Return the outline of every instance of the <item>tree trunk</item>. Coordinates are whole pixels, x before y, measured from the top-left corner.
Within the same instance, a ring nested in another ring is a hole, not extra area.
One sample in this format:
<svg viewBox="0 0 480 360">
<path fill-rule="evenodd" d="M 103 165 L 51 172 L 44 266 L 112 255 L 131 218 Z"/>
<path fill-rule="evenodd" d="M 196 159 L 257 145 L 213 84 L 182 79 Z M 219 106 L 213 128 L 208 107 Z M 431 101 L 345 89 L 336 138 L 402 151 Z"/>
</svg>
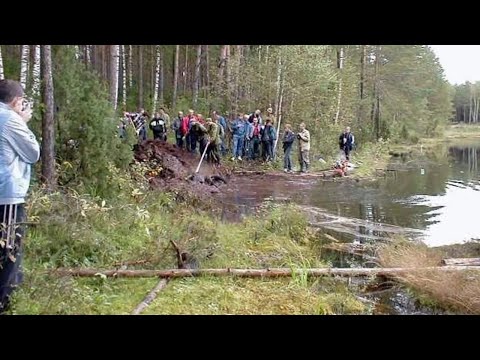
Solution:
<svg viewBox="0 0 480 360">
<path fill-rule="evenodd" d="M 235 49 L 236 50 L 235 59 L 236 59 L 235 64 L 235 75 L 233 87 L 234 107 L 234 113 L 237 113 L 240 94 L 240 68 L 242 60 L 243 49 L 243 45 L 237 45 Z"/>
<path fill-rule="evenodd" d="M 220 50 L 220 57 L 218 65 L 217 81 L 216 85 L 216 89 L 217 95 L 221 95 L 221 90 L 223 86 L 224 82 L 224 73 L 226 65 L 227 59 L 227 45 L 222 45 L 221 49 Z"/>
<path fill-rule="evenodd" d="M 472 271 L 480 271 L 480 266 L 439 266 L 437 267 L 399 268 L 314 268 L 293 270 L 289 268 L 246 269 L 237 269 L 233 268 L 221 269 L 176 269 L 154 270 L 125 270 L 73 269 L 61 269 L 49 270 L 48 273 L 59 276 L 95 277 L 100 274 L 109 277 L 123 277 L 136 278 L 141 277 L 145 278 L 149 277 L 172 278 L 209 276 L 230 276 L 256 278 L 275 277 L 290 277 L 293 275 L 305 274 L 312 277 L 331 276 L 344 276 L 348 277 L 359 276 L 370 276 L 397 275 L 422 272 L 430 272 L 434 271 L 445 272 Z"/>
<path fill-rule="evenodd" d="M 183 96 L 186 96 L 187 85 L 188 67 L 188 45 L 185 45 L 185 63 L 184 68 L 182 73 L 183 79 Z"/>
<path fill-rule="evenodd" d="M 129 45 L 128 64 L 128 80 L 129 88 L 130 90 L 133 86 L 133 49 L 132 45 Z"/>
<path fill-rule="evenodd" d="M 140 108 L 144 108 L 143 89 L 143 47 L 142 45 L 138 45 L 138 95 L 138 107 Z"/>
<path fill-rule="evenodd" d="M 201 45 L 197 45 L 197 50 L 195 67 L 194 72 L 193 101 L 192 101 L 194 109 L 196 107 L 198 99 L 198 95 L 200 86 L 200 68 L 202 52 L 202 47 Z"/>
<path fill-rule="evenodd" d="M 20 82 L 24 90 L 26 90 L 27 78 L 29 66 L 29 52 L 30 48 L 29 45 L 22 45 L 21 60 L 21 61 Z"/>
<path fill-rule="evenodd" d="M 177 93 L 178 85 L 179 65 L 179 59 L 180 45 L 176 45 L 175 53 L 174 70 L 173 90 L 172 101 L 172 111 L 176 111 L 176 107 Z"/>
<path fill-rule="evenodd" d="M 156 44 L 155 53 L 155 70 L 154 79 L 155 77 L 154 84 L 154 94 L 151 114 L 153 115 L 156 111 L 157 107 L 158 95 L 159 84 L 160 72 L 160 46 Z"/>
<path fill-rule="evenodd" d="M 43 45 L 43 48 L 41 52 L 42 58 L 42 100 L 45 106 L 42 122 L 42 150 L 41 154 L 42 160 L 42 181 L 45 183 L 48 190 L 53 191 L 56 186 L 55 161 L 55 150 L 54 146 L 55 142 L 54 111 L 54 100 L 53 96 L 54 92 L 53 85 L 51 52 L 51 45 Z"/>
<path fill-rule="evenodd" d="M 231 49 L 230 45 L 226 45 L 226 56 L 225 60 L 226 60 L 225 64 L 226 80 L 226 100 L 227 104 L 231 106 L 232 104 L 232 93 L 231 74 L 232 70 L 231 63 Z"/>
<path fill-rule="evenodd" d="M 127 110 L 126 106 L 127 102 L 127 86 L 126 57 L 126 49 L 125 45 L 121 45 L 122 53 L 122 103 L 123 111 Z"/>
<path fill-rule="evenodd" d="M 89 45 L 85 45 L 84 50 L 84 60 L 86 68 L 88 68 L 91 64 L 91 46 Z"/>
<path fill-rule="evenodd" d="M 109 45 L 110 51 L 110 100 L 115 110 L 117 109 L 118 93 L 119 68 L 119 45 Z"/>
<path fill-rule="evenodd" d="M 1 45 L 0 46 L 0 80 L 3 80 L 4 78 L 4 73 L 3 58 L 2 54 Z"/>
<path fill-rule="evenodd" d="M 158 90 L 159 92 L 159 104 L 164 105 L 164 78 L 165 74 L 164 69 L 164 54 L 162 50 L 160 48 L 160 55 L 159 53 L 160 59 L 160 65 L 159 84 Z"/>
<path fill-rule="evenodd" d="M 378 111 L 377 106 L 378 102 L 377 101 L 378 96 L 377 92 L 378 90 L 378 86 L 377 82 L 378 80 L 377 73 L 378 75 L 379 61 L 379 57 L 380 53 L 378 45 L 375 50 L 374 72 L 373 87 L 372 107 L 371 114 L 371 122 L 374 126 L 376 138 L 378 141 L 379 135 L 379 129 L 376 128 L 376 115 Z"/>
<path fill-rule="evenodd" d="M 281 58 L 280 53 L 278 57 L 277 68 L 277 75 L 276 90 L 275 113 L 278 117 L 279 111 L 280 98 L 281 78 L 281 73 L 282 75 L 281 66 Z"/>
<path fill-rule="evenodd" d="M 283 75 L 281 81 L 280 88 L 280 94 L 278 102 L 278 113 L 276 113 L 278 117 L 277 132 L 276 140 L 275 140 L 273 152 L 274 156 L 275 159 L 276 155 L 276 151 L 279 139 L 280 130 L 282 115 L 283 98 L 284 88 L 284 75 L 282 74 Z M 293 100 L 292 98 L 292 102 L 293 104 Z M 280 65 L 281 67 L 281 62 Z"/>
<path fill-rule="evenodd" d="M 341 47 L 340 48 L 337 52 L 338 56 L 338 68 L 339 82 L 338 91 L 337 108 L 335 118 L 335 123 L 337 126 L 340 112 L 342 93 L 343 80 L 343 76 L 342 72 L 344 60 L 344 49 L 345 48 Z"/>
<path fill-rule="evenodd" d="M 360 99 L 363 100 L 364 96 L 364 91 L 365 71 L 365 65 L 366 51 L 366 47 L 367 46 L 363 45 L 361 47 L 361 60 L 360 79 Z"/>
<path fill-rule="evenodd" d="M 77 61 L 79 59 L 81 55 L 80 46 L 78 45 L 74 45 L 75 51 L 75 57 Z"/>
<path fill-rule="evenodd" d="M 34 50 L 34 60 L 33 64 L 32 81 L 32 94 L 34 98 L 37 98 L 39 94 L 40 90 L 40 82 L 41 73 L 40 69 L 41 63 L 41 46 L 39 45 L 35 45 Z"/>
<path fill-rule="evenodd" d="M 209 45 L 205 45 L 205 50 L 204 48 L 205 56 L 205 71 L 206 91 L 206 97 L 210 96 L 209 95 L 210 90 L 211 86 L 210 77 L 210 70 L 209 51 Z"/>
</svg>

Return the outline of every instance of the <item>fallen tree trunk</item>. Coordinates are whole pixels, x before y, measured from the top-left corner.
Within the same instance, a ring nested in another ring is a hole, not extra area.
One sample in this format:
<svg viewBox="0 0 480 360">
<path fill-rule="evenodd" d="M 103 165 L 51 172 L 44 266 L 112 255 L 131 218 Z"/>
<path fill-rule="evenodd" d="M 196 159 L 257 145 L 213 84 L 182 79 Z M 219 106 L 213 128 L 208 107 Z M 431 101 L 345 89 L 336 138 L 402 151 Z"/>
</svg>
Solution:
<svg viewBox="0 0 480 360">
<path fill-rule="evenodd" d="M 168 280 L 166 279 L 161 279 L 158 283 L 150 292 L 139 305 L 135 308 L 131 314 L 134 315 L 139 315 L 156 297 L 161 290 L 164 289 L 168 282 Z"/>
<path fill-rule="evenodd" d="M 454 266 L 456 265 L 459 266 L 480 266 L 480 258 L 447 258 L 449 259 L 445 259 L 441 262 L 445 265 Z"/>
<path fill-rule="evenodd" d="M 153 270 L 109 270 L 87 269 L 61 269 L 50 270 L 49 273 L 59 276 L 67 276 L 90 277 L 98 276 L 117 277 L 128 277 L 132 278 L 141 277 L 150 277 L 173 278 L 187 277 L 208 276 L 229 276 L 248 277 L 252 278 L 257 277 L 289 277 L 293 274 L 298 274 L 305 273 L 310 276 L 316 277 L 325 276 L 345 276 L 349 277 L 358 276 L 384 276 L 418 272 L 433 271 L 439 271 L 443 272 L 471 270 L 480 271 L 480 266 L 442 266 L 438 267 L 408 268 L 316 268 L 300 270 L 294 270 L 287 268 L 247 269 L 175 269 Z"/>
</svg>

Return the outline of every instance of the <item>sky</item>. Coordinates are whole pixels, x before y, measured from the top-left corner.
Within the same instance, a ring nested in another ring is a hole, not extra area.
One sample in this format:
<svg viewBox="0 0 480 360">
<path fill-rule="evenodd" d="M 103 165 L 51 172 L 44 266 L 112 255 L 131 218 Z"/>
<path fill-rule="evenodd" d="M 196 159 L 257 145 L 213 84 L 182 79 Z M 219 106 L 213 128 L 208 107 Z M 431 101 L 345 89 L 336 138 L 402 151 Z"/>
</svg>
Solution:
<svg viewBox="0 0 480 360">
<path fill-rule="evenodd" d="M 469 81 L 471 82 L 480 81 L 480 45 L 430 45 L 438 58 L 444 70 L 446 78 L 451 84 L 460 84 Z"/>
</svg>

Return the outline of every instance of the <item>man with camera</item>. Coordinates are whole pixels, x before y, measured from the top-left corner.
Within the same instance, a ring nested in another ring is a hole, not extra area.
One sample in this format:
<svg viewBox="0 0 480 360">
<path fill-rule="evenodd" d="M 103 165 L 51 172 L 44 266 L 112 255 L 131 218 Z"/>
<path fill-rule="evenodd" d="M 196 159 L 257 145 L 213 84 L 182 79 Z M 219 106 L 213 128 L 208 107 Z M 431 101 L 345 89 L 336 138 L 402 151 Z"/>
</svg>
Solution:
<svg viewBox="0 0 480 360">
<path fill-rule="evenodd" d="M 25 197 L 30 186 L 31 166 L 39 160 L 40 149 L 35 137 L 27 125 L 32 115 L 32 110 L 24 98 L 24 92 L 20 83 L 10 80 L 0 80 L 0 227 L 0 314 L 6 312 L 9 306 L 11 293 L 22 281 L 23 275 L 21 269 L 23 247 L 25 215 Z"/>
<path fill-rule="evenodd" d="M 299 127 L 300 131 L 297 135 L 297 137 L 299 144 L 299 159 L 301 168 L 300 172 L 304 173 L 309 171 L 309 167 L 310 161 L 309 162 L 310 140 L 310 133 L 306 128 L 305 123 L 302 122 Z"/>
</svg>

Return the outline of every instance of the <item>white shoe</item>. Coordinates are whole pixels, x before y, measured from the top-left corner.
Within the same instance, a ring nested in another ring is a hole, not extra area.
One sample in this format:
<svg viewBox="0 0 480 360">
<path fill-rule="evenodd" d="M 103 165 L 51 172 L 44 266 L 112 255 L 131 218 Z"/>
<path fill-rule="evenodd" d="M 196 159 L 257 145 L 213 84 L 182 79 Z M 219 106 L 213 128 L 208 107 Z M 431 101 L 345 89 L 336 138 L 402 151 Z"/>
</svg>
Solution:
<svg viewBox="0 0 480 360">
<path fill-rule="evenodd" d="M 235 159 L 235 157 L 232 157 L 231 160 L 234 161 Z"/>
<path fill-rule="evenodd" d="M 287 173 L 289 172 L 288 169 L 284 169 L 284 172 Z"/>
<path fill-rule="evenodd" d="M 239 155 L 238 160 L 242 161 L 242 159 Z"/>
</svg>

